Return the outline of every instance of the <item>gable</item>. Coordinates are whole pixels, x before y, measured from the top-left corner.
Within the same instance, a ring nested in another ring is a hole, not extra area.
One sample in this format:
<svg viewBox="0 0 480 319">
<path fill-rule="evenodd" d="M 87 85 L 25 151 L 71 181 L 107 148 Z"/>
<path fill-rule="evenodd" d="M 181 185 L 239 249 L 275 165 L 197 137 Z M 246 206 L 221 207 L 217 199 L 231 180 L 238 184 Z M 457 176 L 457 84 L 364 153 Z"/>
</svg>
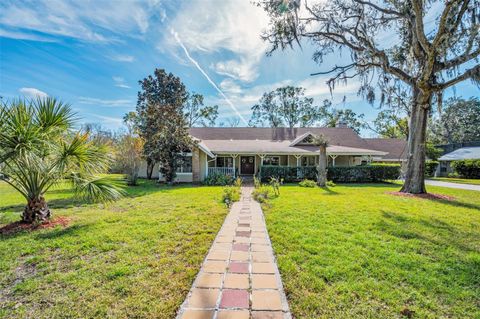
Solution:
<svg viewBox="0 0 480 319">
<path fill-rule="evenodd" d="M 313 140 L 315 136 L 313 133 L 309 132 L 307 132 L 298 137 L 294 140 L 292 142 L 290 145 L 291 146 L 312 145 L 313 145 Z"/>
</svg>

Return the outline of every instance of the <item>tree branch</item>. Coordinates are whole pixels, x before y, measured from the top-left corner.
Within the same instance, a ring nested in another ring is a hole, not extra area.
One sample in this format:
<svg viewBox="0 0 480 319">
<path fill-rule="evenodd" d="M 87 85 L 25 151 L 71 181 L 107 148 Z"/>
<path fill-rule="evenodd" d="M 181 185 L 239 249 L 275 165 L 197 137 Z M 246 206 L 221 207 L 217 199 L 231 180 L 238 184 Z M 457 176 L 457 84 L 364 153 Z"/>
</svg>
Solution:
<svg viewBox="0 0 480 319">
<path fill-rule="evenodd" d="M 438 69 L 442 70 L 449 69 L 460 65 L 469 61 L 470 60 L 480 56 L 480 48 L 477 49 L 477 50 L 470 53 L 466 52 L 463 54 L 455 58 L 450 60 L 443 63 L 439 63 L 440 68 Z"/>
<path fill-rule="evenodd" d="M 422 1 L 420 0 L 412 0 L 413 10 L 414 8 L 415 20 L 415 29 L 416 37 L 418 40 L 424 52 L 429 52 L 431 49 L 431 45 L 427 38 L 426 37 L 424 30 L 423 19 L 423 10 Z"/>
<path fill-rule="evenodd" d="M 368 1 L 358 0 L 352 0 L 355 2 L 363 5 L 367 5 L 383 13 L 393 15 L 400 17 L 404 16 L 404 15 L 397 11 L 389 9 L 383 8 L 375 4 Z"/>
<path fill-rule="evenodd" d="M 440 83 L 433 85 L 434 90 L 439 91 L 441 91 L 458 83 L 470 78 L 477 78 L 477 76 L 480 80 L 480 65 L 479 65 L 467 70 L 462 74 L 455 78 L 449 81 L 442 83 Z"/>
</svg>

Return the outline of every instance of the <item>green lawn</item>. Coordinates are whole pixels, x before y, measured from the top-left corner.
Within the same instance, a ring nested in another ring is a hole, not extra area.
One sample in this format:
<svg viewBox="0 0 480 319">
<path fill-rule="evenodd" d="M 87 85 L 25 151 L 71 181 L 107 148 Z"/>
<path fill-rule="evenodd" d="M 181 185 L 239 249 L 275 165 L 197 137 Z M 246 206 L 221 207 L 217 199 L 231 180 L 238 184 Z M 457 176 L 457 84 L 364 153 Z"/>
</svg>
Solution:
<svg viewBox="0 0 480 319">
<path fill-rule="evenodd" d="M 178 307 L 183 301 L 207 251 L 222 223 L 227 211 L 221 203 L 221 189 L 217 187 L 176 186 L 172 188 L 156 185 L 152 182 L 142 181 L 140 186 L 128 188 L 128 197 L 109 205 L 86 205 L 72 199 L 70 190 L 60 187 L 48 193 L 47 197 L 55 216 L 66 216 L 72 218 L 70 226 L 64 229 L 60 227 L 10 235 L 0 236 L 0 318 L 173 318 Z M 0 183 L 0 225 L 17 220 L 24 204 L 23 199 L 5 183 Z"/>
<path fill-rule="evenodd" d="M 430 178 L 430 179 L 439 181 L 452 182 L 452 183 L 467 184 L 480 185 L 480 179 L 469 179 L 457 178 L 439 177 Z"/>
<path fill-rule="evenodd" d="M 392 196 L 385 192 L 398 190 L 398 185 L 375 184 L 365 185 L 337 185 L 328 191 L 317 188 L 302 188 L 298 186 L 285 186 L 281 188 L 281 196 L 271 200 L 264 207 L 269 231 L 291 309 L 296 318 L 405 318 L 409 315 L 413 318 L 480 318 L 480 197 L 478 192 L 429 187 L 430 191 L 456 197 L 456 201 L 450 202 Z"/>
</svg>

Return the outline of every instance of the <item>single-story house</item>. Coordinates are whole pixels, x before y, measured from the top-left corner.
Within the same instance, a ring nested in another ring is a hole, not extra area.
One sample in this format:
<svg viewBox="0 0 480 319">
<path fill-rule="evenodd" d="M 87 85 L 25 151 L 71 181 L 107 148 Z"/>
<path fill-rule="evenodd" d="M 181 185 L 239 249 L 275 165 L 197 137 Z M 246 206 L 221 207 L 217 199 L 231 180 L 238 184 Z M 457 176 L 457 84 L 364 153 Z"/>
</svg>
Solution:
<svg viewBox="0 0 480 319">
<path fill-rule="evenodd" d="M 210 174 L 218 173 L 236 176 L 252 176 L 258 173 L 261 166 L 267 165 L 282 166 L 314 166 L 318 165 L 319 148 L 311 143 L 311 137 L 322 134 L 330 141 L 327 148 L 328 166 L 347 166 L 364 165 L 373 161 L 402 163 L 405 159 L 406 141 L 397 139 L 370 139 L 361 138 L 353 129 L 346 127 L 327 128 L 323 127 L 291 128 L 256 128 L 250 127 L 236 128 L 196 127 L 190 129 L 190 134 L 197 142 L 197 146 L 188 154 L 177 172 L 177 182 L 201 182 Z M 153 177 L 163 180 L 156 166 Z M 146 177 L 146 166 L 140 172 L 141 177 Z"/>
<path fill-rule="evenodd" d="M 448 174 L 453 173 L 453 169 L 451 166 L 451 162 L 457 160 L 463 160 L 480 159 L 480 147 L 463 147 L 451 152 L 445 154 L 441 156 L 438 160 L 439 164 L 435 173 L 435 176 L 448 176 Z"/>
</svg>

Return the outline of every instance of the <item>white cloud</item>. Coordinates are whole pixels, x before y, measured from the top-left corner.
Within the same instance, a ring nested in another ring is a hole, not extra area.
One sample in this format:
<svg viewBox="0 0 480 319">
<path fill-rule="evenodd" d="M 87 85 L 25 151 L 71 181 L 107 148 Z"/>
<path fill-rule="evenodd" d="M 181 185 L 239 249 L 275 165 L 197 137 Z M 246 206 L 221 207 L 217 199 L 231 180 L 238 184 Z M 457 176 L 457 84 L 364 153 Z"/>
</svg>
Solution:
<svg viewBox="0 0 480 319">
<path fill-rule="evenodd" d="M 34 88 L 28 88 L 24 87 L 19 89 L 19 92 L 24 95 L 31 98 L 37 98 L 35 97 L 43 98 L 48 97 L 48 94 L 38 89 Z"/>
<path fill-rule="evenodd" d="M 352 80 L 346 85 L 338 85 L 333 92 L 333 98 L 326 83 L 329 77 L 320 77 L 309 77 L 302 80 L 295 80 L 288 79 L 281 81 L 241 88 L 236 82 L 228 78 L 221 82 L 220 86 L 229 96 L 229 100 L 234 104 L 238 111 L 243 116 L 248 118 L 251 114 L 251 107 L 259 101 L 264 92 L 268 92 L 280 87 L 288 85 L 297 86 L 305 88 L 306 96 L 313 97 L 317 105 L 321 104 L 324 99 L 330 99 L 335 105 L 341 103 L 345 95 L 347 97 L 346 104 L 361 100 L 361 97 L 357 96 L 358 86 L 358 82 Z M 207 96 L 205 101 L 209 104 L 217 104 L 221 106 L 223 103 L 222 99 L 216 96 Z M 221 111 L 221 117 L 225 118 L 236 114 L 226 109 Z"/>
<path fill-rule="evenodd" d="M 95 105 L 107 107 L 119 107 L 123 108 L 128 107 L 133 107 L 135 106 L 135 102 L 131 100 L 127 99 L 103 99 L 88 97 L 79 97 L 78 100 L 79 104 Z"/>
<path fill-rule="evenodd" d="M 181 40 L 176 32 L 171 28 L 171 33 L 179 45 L 180 45 L 189 61 L 197 68 L 212 86 L 222 97 L 223 99 L 229 106 L 243 123 L 247 124 L 246 120 L 238 110 L 236 107 L 225 94 L 216 84 L 210 77 L 203 69 L 196 60 L 192 58 L 189 52 Z"/>
<path fill-rule="evenodd" d="M 96 114 L 89 114 L 92 116 L 98 118 L 102 120 L 106 123 L 108 124 L 112 124 L 116 126 L 120 126 L 123 124 L 123 120 L 120 118 L 112 117 L 108 116 L 104 116 Z"/>
<path fill-rule="evenodd" d="M 119 62 L 133 62 L 135 61 L 135 57 L 131 55 L 115 55 L 110 57 L 113 60 Z"/>
<path fill-rule="evenodd" d="M 179 9 L 177 15 L 173 18 L 171 25 L 176 31 L 185 45 L 191 52 L 215 54 L 223 50 L 228 51 L 235 56 L 212 64 L 212 68 L 218 73 L 245 82 L 250 82 L 258 78 L 258 66 L 265 53 L 267 45 L 260 37 L 261 31 L 267 26 L 268 20 L 266 13 L 260 8 L 247 1 L 209 1 L 198 0 L 185 2 L 185 7 Z M 167 36 L 166 40 L 171 45 L 177 45 Z M 201 20 L 195 17 L 202 17 Z"/>
<path fill-rule="evenodd" d="M 113 76 L 112 78 L 114 82 L 116 87 L 125 88 L 130 89 L 128 88 L 132 88 L 131 87 L 125 83 L 125 79 L 122 77 L 117 76 Z"/>
<path fill-rule="evenodd" d="M 229 78 L 225 79 L 219 84 L 219 85 L 222 90 L 227 93 L 237 94 L 241 93 L 242 90 L 240 86 L 236 82 Z"/>
<path fill-rule="evenodd" d="M 10 38 L 12 39 L 29 40 L 33 41 L 50 42 L 56 42 L 56 40 L 52 38 L 35 34 L 27 32 L 17 31 L 8 30 L 1 28 L 0 29 L 0 37 Z"/>
<path fill-rule="evenodd" d="M 89 1 L 42 0 L 34 3 L 14 1 L 2 4 L 0 12 L 0 23 L 11 28 L 41 32 L 47 34 L 64 36 L 94 42 L 110 41 L 115 40 L 115 34 L 123 35 L 128 34 L 133 36 L 144 34 L 149 26 L 150 9 L 158 3 L 147 3 L 143 1 L 97 1 L 93 3 Z"/>
</svg>

